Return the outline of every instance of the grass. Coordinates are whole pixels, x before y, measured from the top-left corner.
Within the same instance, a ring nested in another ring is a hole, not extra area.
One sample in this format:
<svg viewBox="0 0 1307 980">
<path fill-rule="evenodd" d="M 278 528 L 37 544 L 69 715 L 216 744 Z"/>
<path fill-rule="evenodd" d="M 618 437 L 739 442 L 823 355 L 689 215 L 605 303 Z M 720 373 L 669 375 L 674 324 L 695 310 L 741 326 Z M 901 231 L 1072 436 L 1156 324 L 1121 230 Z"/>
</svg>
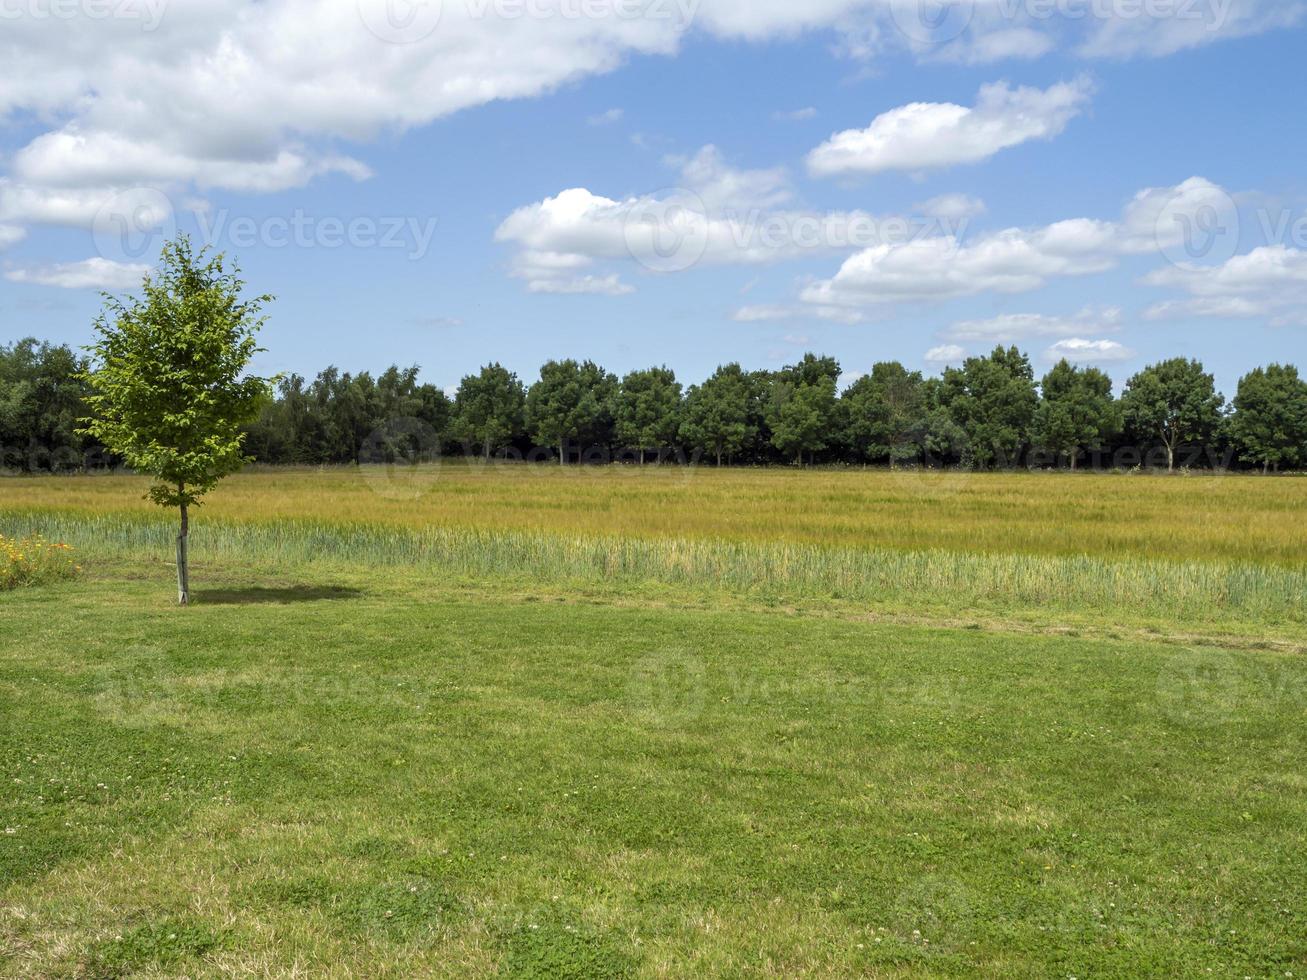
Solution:
<svg viewBox="0 0 1307 980">
<path fill-rule="evenodd" d="M 49 542 L 39 533 L 33 533 L 23 537 L 7 537 L 0 532 L 0 590 L 46 584 L 75 577 L 81 570 L 74 558 L 70 546 L 59 542 Z"/>
<path fill-rule="evenodd" d="M 861 549 L 1046 555 L 1263 563 L 1302 567 L 1307 561 L 1303 479 L 1193 475 L 1173 478 L 1135 474 L 980 473 L 869 470 L 817 471 L 650 467 L 569 467 L 451 463 L 413 468 L 254 469 L 225 482 L 204 507 L 200 519 L 368 524 L 417 529 L 436 527 L 487 528 L 569 534 L 803 544 Z M 143 497 L 145 482 L 137 477 L 95 476 L 76 478 L 0 478 L 1 507 L 86 515 L 158 513 Z"/>
<path fill-rule="evenodd" d="M 759 976 L 1305 976 L 1307 966 L 1307 882 L 1298 866 L 1307 840 L 1307 582 L 1292 480 L 973 476 L 812 473 L 580 474 L 450 467 L 416 500 L 387 495 L 413 472 L 253 472 L 222 486 L 193 526 L 193 607 L 173 608 L 170 520 L 137 500 L 141 482 L 117 477 L 1 482 L 0 532 L 69 541 L 87 567 L 81 579 L 0 594 L 0 976 L 63 977 L 288 975 L 586 977 Z M 1021 513 L 1065 515 L 1053 540 L 1022 520 Z M 759 504 L 714 534 L 712 515 L 750 498 Z"/>
<path fill-rule="evenodd" d="M 1297 860 L 1307 842 L 1306 669 L 1300 656 L 860 623 L 753 610 L 675 609 L 486 597 L 412 579 L 317 580 L 313 591 L 264 581 L 247 595 L 241 577 L 212 582 L 185 614 L 170 607 L 168 591 L 120 569 L 80 583 L 4 596 L 0 664 L 0 826 L 0 974 L 7 976 L 229 975 L 506 976 L 1025 976 L 1276 975 L 1307 969 L 1307 885 Z"/>
</svg>

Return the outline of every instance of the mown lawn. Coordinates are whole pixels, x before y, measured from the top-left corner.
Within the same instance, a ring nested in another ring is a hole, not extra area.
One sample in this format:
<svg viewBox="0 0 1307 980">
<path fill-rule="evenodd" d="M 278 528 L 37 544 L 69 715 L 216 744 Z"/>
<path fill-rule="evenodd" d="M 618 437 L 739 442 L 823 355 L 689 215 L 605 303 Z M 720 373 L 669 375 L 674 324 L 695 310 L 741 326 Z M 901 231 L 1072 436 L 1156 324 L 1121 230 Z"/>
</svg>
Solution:
<svg viewBox="0 0 1307 980">
<path fill-rule="evenodd" d="M 401 578 L 291 570 L 279 578 L 202 570 L 193 608 L 174 610 L 166 576 L 118 566 L 72 584 L 0 594 L 0 975 L 603 976 L 1307 976 L 1307 665 L 1301 654 L 978 630 L 893 626 L 772 610 L 656 607 L 641 601 L 547 601 Z"/>
</svg>

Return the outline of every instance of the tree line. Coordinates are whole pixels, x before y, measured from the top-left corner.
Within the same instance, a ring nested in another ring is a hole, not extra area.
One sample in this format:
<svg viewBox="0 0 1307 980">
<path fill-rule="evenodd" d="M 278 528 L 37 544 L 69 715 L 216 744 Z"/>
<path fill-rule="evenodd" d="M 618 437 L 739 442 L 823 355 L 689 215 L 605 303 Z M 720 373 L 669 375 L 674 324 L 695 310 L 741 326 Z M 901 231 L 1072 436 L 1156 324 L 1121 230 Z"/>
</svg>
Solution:
<svg viewBox="0 0 1307 980">
<path fill-rule="evenodd" d="M 550 360 L 530 385 L 496 362 L 462 379 L 453 397 L 420 379 L 418 367 L 392 367 L 377 375 L 326 369 L 311 380 L 293 374 L 282 378 L 244 433 L 244 453 L 266 464 L 345 464 L 411 458 L 416 453 L 579 462 L 701 460 L 720 464 L 868 464 L 897 466 L 1038 467 L 1245 467 L 1276 471 L 1307 466 L 1307 385 L 1294 366 L 1275 364 L 1246 373 L 1228 404 L 1200 362 L 1180 357 L 1151 365 L 1131 377 L 1118 398 L 1105 372 L 1060 361 L 1038 380 L 1027 355 L 1015 347 L 1001 347 L 930 377 L 888 361 L 841 388 L 841 367 L 834 358 L 809 354 L 782 369 L 749 371 L 734 363 L 721 366 L 704 382 L 684 388 L 667 366 L 616 376 L 591 361 Z M 0 464 L 9 471 L 76 470 L 117 463 L 91 436 L 78 431 L 87 412 L 86 359 L 70 348 L 26 339 L 0 349 Z"/>
</svg>

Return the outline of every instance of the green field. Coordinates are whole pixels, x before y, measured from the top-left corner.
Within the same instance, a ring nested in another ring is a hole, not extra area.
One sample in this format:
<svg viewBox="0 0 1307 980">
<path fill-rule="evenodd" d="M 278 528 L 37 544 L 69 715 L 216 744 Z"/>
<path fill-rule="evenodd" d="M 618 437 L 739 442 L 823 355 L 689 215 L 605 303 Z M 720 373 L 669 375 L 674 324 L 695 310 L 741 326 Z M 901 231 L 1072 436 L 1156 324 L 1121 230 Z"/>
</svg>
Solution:
<svg viewBox="0 0 1307 980">
<path fill-rule="evenodd" d="M 86 570 L 79 580 L 0 593 L 0 832 L 0 975 L 9 976 L 1112 976 L 1307 976 L 1307 553 L 1301 480 L 745 471 L 580 472 L 443 466 L 438 473 L 254 471 L 222 485 L 193 527 L 195 605 L 174 609 L 167 518 L 138 500 L 143 485 L 124 477 L 0 481 L 0 533 L 43 532 L 73 545 Z"/>
</svg>

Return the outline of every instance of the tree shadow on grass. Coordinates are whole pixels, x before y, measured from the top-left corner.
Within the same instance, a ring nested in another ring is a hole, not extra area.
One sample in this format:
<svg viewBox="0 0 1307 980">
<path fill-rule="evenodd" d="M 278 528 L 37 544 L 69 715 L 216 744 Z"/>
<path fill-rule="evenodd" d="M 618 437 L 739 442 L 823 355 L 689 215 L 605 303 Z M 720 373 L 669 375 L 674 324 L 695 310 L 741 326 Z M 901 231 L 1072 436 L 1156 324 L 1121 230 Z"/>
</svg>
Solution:
<svg viewBox="0 0 1307 980">
<path fill-rule="evenodd" d="M 287 604 L 310 602 L 350 600 L 362 597 L 365 593 L 358 588 L 338 586 L 291 586 L 278 588 L 262 587 L 253 587 L 238 589 L 207 589 L 195 592 L 193 600 L 196 604 L 213 605 Z"/>
</svg>

